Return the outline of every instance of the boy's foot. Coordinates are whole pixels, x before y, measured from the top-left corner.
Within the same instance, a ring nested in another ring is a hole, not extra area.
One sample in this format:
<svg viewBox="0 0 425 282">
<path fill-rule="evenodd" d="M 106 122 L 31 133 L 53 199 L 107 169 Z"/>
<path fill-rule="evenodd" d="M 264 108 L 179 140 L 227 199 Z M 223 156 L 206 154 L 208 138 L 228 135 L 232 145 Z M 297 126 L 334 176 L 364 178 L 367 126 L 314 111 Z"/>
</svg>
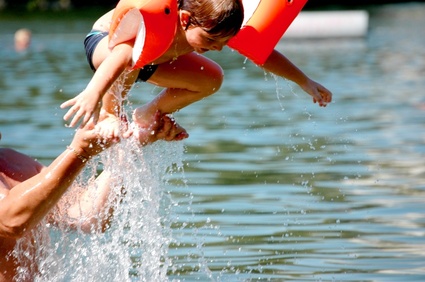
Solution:
<svg viewBox="0 0 425 282">
<path fill-rule="evenodd" d="M 144 122 L 140 125 L 140 118 L 138 122 L 135 120 L 132 124 L 130 128 L 130 132 L 127 133 L 128 136 L 132 134 L 138 139 L 141 145 L 146 145 L 154 142 L 158 140 L 173 141 L 177 141 L 185 139 L 189 136 L 185 129 L 175 122 L 174 118 L 173 118 L 168 115 L 162 115 L 159 111 L 150 118 L 151 122 L 147 123 Z"/>
</svg>

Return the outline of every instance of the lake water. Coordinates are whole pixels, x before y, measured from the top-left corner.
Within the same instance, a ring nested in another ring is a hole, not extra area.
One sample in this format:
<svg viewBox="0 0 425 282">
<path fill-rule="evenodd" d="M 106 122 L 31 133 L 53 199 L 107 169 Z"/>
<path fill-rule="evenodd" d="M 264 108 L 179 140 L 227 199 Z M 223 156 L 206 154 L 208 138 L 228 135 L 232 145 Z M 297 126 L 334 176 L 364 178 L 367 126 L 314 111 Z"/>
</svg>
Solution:
<svg viewBox="0 0 425 282">
<path fill-rule="evenodd" d="M 229 50 L 208 55 L 220 63 L 225 71 L 226 79 L 222 88 L 218 93 L 179 112 L 174 117 L 190 132 L 190 138 L 178 144 L 158 144 L 166 151 L 159 156 L 166 159 L 169 152 L 176 152 L 167 162 L 179 162 L 184 166 L 176 172 L 166 174 L 165 189 L 172 202 L 167 218 L 172 239 L 154 233 L 146 235 L 143 240 L 154 238 L 154 243 L 169 244 L 169 248 L 156 256 L 157 261 L 168 259 L 168 279 L 186 281 L 425 281 L 425 28 L 425 5 L 416 3 L 375 7 L 370 8 L 370 26 L 368 36 L 360 39 L 282 40 L 277 47 L 307 74 L 334 92 L 334 102 L 324 109 L 311 102 L 310 98 L 290 82 L 267 75 L 244 58 Z M 0 87 L 2 94 L 0 102 L 0 117 L 1 145 L 15 148 L 47 164 L 66 147 L 74 131 L 65 127 L 62 118 L 65 111 L 59 108 L 60 103 L 79 93 L 87 84 L 91 76 L 83 52 L 82 40 L 91 26 L 91 20 L 0 20 Z M 31 50 L 23 54 L 15 54 L 12 44 L 14 31 L 23 26 L 31 28 L 34 34 Z M 145 84 L 138 84 L 132 92 L 131 102 L 136 106 L 152 97 L 157 89 Z M 154 281 L 148 272 L 144 278 L 136 271 L 131 280 Z M 130 252 L 134 265 L 141 254 Z M 72 257 L 84 256 L 80 248 Z M 151 230 L 148 219 L 142 229 Z M 84 271 L 77 267 L 73 272 Z M 114 246 L 120 248 L 119 240 Z"/>
</svg>

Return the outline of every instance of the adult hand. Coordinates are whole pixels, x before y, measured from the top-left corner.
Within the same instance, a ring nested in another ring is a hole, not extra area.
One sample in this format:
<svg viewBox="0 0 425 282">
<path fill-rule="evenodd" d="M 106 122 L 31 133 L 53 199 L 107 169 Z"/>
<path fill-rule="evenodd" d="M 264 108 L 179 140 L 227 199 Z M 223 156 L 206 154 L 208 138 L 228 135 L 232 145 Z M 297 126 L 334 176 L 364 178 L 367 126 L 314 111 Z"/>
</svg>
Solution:
<svg viewBox="0 0 425 282">
<path fill-rule="evenodd" d="M 95 129 L 95 126 L 93 122 L 90 122 L 82 128 L 77 129 L 73 139 L 70 145 L 71 148 L 75 150 L 78 154 L 87 159 L 88 159 L 98 154 L 115 143 L 119 141 L 119 138 L 113 137 L 108 138 L 102 137 L 99 134 Z"/>
</svg>

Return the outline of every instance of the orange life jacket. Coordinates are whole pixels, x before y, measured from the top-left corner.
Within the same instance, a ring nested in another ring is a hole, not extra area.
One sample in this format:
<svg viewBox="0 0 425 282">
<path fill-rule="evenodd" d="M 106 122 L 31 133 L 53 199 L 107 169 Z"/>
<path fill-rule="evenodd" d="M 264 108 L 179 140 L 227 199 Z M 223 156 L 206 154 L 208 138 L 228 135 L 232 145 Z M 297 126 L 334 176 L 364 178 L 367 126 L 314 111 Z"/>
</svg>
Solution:
<svg viewBox="0 0 425 282">
<path fill-rule="evenodd" d="M 164 54 L 171 44 L 175 36 L 177 25 L 177 0 L 121 0 L 114 11 L 109 36 L 109 47 L 112 48 L 116 45 L 131 40 L 135 40 L 133 51 L 133 68 L 140 68 L 152 62 Z M 256 63 L 260 65 L 264 64 L 282 36 L 304 6 L 307 0 L 242 0 L 244 8 L 244 23 L 238 34 L 229 41 L 228 46 L 236 50 Z"/>
<path fill-rule="evenodd" d="M 120 0 L 115 9 L 112 19 L 109 35 L 109 48 L 112 48 L 118 44 L 129 41 L 134 40 L 133 55 L 133 69 L 140 68 L 151 63 L 163 55 L 170 46 L 173 41 L 176 32 L 178 15 L 177 10 L 177 0 Z"/>
<path fill-rule="evenodd" d="M 260 65 L 264 64 L 282 36 L 299 13 L 304 6 L 307 0 L 242 0 L 244 8 L 244 23 L 238 34 L 229 41 L 228 46 L 236 50 L 256 63 Z"/>
</svg>

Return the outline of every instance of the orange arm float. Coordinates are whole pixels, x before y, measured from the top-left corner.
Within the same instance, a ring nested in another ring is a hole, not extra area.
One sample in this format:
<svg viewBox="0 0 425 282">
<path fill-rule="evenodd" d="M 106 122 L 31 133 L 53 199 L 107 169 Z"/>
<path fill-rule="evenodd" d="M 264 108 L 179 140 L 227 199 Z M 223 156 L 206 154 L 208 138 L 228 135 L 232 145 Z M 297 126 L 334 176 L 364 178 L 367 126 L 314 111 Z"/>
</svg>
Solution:
<svg viewBox="0 0 425 282">
<path fill-rule="evenodd" d="M 129 41 L 134 41 L 133 54 L 133 69 L 141 68 L 146 65 L 151 63 L 164 54 L 170 46 L 175 36 L 177 24 L 177 0 L 121 0 L 116 7 L 112 19 L 109 35 L 109 48 L 112 48 L 118 44 Z"/>
<path fill-rule="evenodd" d="M 243 55 L 247 57 L 259 65 L 264 64 L 282 36 L 299 13 L 304 6 L 307 0 L 242 0 L 244 7 L 245 17 L 243 26 L 236 36 L 229 41 L 228 46 L 238 51 Z"/>
</svg>

